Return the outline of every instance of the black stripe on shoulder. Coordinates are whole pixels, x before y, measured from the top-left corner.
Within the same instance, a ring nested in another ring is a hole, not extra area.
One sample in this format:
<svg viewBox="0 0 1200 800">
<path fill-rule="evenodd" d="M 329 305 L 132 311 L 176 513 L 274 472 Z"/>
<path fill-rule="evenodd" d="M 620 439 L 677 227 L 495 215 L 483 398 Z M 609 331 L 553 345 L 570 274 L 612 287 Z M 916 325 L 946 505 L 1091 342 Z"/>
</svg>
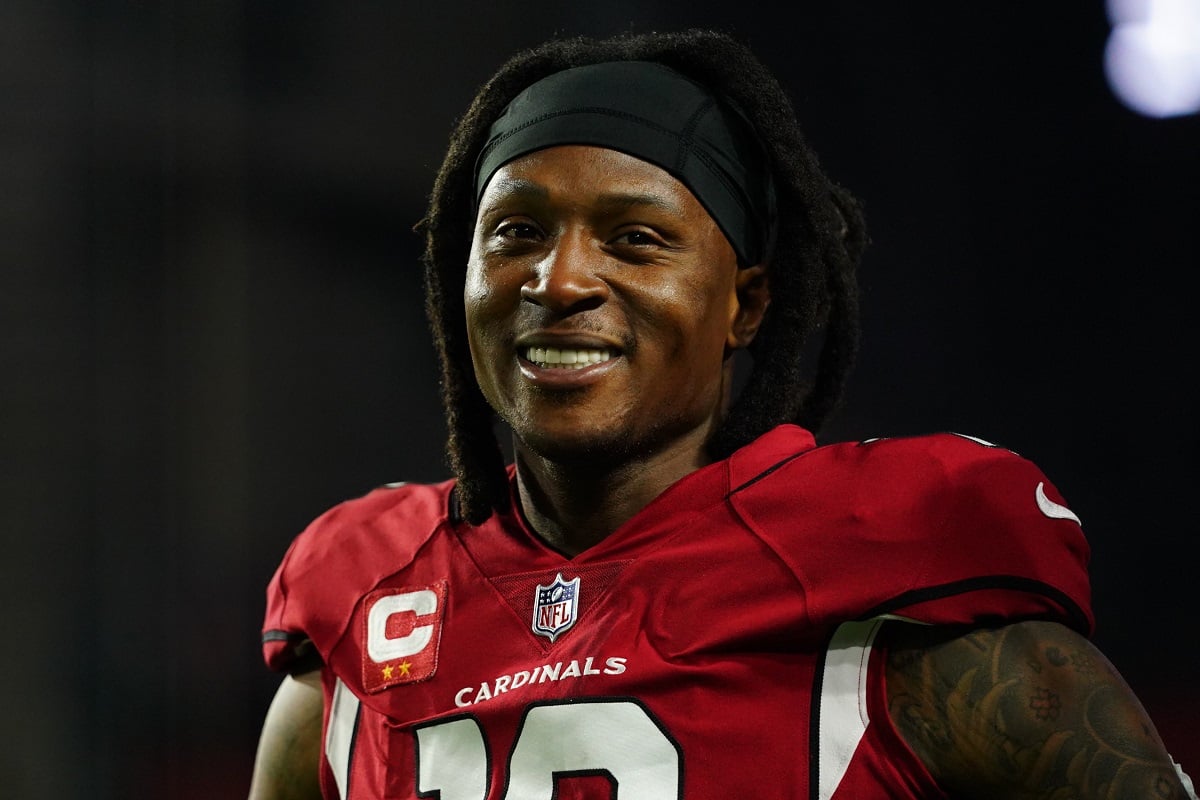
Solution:
<svg viewBox="0 0 1200 800">
<path fill-rule="evenodd" d="M 1090 629 L 1087 617 L 1082 608 L 1064 592 L 1049 584 L 1035 579 L 1010 575 L 994 575 L 977 577 L 905 592 L 879 605 L 862 615 L 859 619 L 864 620 L 884 614 L 891 613 L 898 609 L 941 598 L 971 592 L 991 589 L 1024 591 L 1042 595 L 1052 599 L 1067 611 L 1071 627 L 1082 633 L 1088 633 Z"/>
<path fill-rule="evenodd" d="M 758 474 L 747 480 L 737 487 L 733 489 L 728 493 L 727 497 L 739 492 L 768 476 L 775 471 L 781 468 L 797 458 L 813 451 L 807 449 L 806 451 L 792 454 L 767 468 Z"/>
<path fill-rule="evenodd" d="M 287 642 L 292 652 L 291 658 L 286 665 L 286 671 L 290 674 L 300 674 L 322 667 L 324 663 L 322 657 L 309 637 L 302 633 L 290 633 L 283 630 L 273 629 L 264 632 L 262 636 L 263 644 L 283 641 Z"/>
</svg>

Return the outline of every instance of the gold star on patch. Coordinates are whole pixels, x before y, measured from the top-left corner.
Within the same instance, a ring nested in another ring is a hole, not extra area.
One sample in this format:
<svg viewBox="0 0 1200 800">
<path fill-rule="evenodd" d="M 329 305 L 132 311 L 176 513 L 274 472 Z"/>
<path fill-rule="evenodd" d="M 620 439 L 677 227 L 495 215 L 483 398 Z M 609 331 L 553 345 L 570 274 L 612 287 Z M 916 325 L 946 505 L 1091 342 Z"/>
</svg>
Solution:
<svg viewBox="0 0 1200 800">
<path fill-rule="evenodd" d="M 390 680 L 392 677 L 393 667 L 389 665 L 382 668 L 382 672 L 384 680 Z"/>
<path fill-rule="evenodd" d="M 406 677 L 410 675 L 411 662 L 405 661 L 399 664 L 400 672 L 400 677 Z"/>
</svg>

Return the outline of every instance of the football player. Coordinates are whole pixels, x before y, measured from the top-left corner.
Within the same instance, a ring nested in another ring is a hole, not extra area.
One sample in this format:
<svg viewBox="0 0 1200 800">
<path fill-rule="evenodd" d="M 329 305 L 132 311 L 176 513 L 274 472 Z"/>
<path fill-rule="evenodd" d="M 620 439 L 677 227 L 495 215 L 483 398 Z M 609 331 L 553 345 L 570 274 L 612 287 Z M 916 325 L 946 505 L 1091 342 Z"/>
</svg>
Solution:
<svg viewBox="0 0 1200 800">
<path fill-rule="evenodd" d="M 514 57 L 482 88 L 451 139 L 424 221 L 427 306 L 441 361 L 453 480 L 434 485 L 390 485 L 330 509 L 295 540 L 270 584 L 264 634 L 266 662 L 287 674 L 264 725 L 250 796 L 255 800 L 290 798 L 493 800 L 663 800 L 911 798 L 1196 797 L 1130 688 L 1092 643 L 1086 540 L 1075 512 L 1037 465 L 1002 447 L 956 433 L 818 445 L 814 436 L 837 405 L 858 341 L 856 269 L 867 237 L 858 203 L 822 171 L 777 80 L 746 47 L 719 32 L 689 32 L 556 41 Z M 493 432 L 497 416 L 511 430 L 514 459 L 507 465 Z M 745 384 L 733 390 L 739 354 L 749 354 Z"/>
</svg>

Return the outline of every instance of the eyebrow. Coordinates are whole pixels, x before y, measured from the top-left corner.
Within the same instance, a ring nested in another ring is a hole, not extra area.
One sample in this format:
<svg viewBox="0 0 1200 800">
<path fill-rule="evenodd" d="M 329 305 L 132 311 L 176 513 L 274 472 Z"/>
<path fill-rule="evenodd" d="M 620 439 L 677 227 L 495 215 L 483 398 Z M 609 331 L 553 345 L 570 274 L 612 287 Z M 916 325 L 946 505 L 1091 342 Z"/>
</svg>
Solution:
<svg viewBox="0 0 1200 800">
<path fill-rule="evenodd" d="M 676 215 L 681 214 L 681 209 L 674 203 L 657 194 L 637 193 L 625 193 L 618 192 L 601 194 L 597 199 L 596 205 L 609 212 L 616 212 L 636 207 L 648 207 L 660 210 Z"/>
<path fill-rule="evenodd" d="M 549 197 L 549 192 L 544 186 L 526 179 L 500 176 L 495 178 L 493 183 L 487 188 L 504 197 L 516 195 L 521 196 L 530 196 L 544 199 Z"/>
<path fill-rule="evenodd" d="M 634 192 L 607 192 L 596 196 L 595 205 L 606 213 L 614 213 L 637 207 L 645 207 L 658 209 L 676 215 L 680 214 L 681 210 L 677 204 L 657 194 Z M 550 197 L 550 191 L 541 184 L 523 178 L 502 176 L 497 178 L 488 191 L 500 201 L 511 198 L 529 198 L 547 201 Z M 484 208 L 495 204 L 487 203 Z"/>
</svg>

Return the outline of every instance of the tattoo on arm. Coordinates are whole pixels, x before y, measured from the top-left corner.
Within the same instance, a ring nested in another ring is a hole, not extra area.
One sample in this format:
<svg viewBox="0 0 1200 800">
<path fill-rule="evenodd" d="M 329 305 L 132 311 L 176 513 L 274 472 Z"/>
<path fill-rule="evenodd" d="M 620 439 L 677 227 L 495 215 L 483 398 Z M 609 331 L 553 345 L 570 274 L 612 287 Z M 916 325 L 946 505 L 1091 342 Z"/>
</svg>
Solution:
<svg viewBox="0 0 1200 800">
<path fill-rule="evenodd" d="M 894 622 L 885 633 L 889 711 L 896 728 L 952 797 L 1066 800 L 1077 798 L 1184 800 L 1187 796 L 1160 738 L 1144 709 L 1112 665 L 1088 640 L 1063 626 L 1047 622 L 1024 622 L 1001 628 L 954 633 Z"/>
</svg>

